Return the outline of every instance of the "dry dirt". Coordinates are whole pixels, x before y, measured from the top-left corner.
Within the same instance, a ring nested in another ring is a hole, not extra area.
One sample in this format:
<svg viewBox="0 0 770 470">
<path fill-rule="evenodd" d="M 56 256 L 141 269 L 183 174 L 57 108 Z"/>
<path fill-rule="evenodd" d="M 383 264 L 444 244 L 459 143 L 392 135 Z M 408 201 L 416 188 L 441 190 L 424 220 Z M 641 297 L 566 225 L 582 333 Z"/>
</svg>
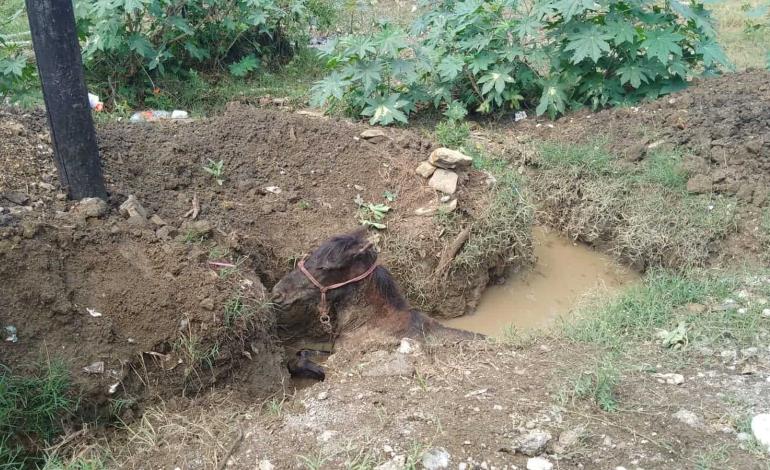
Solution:
<svg viewBox="0 0 770 470">
<path fill-rule="evenodd" d="M 222 116 L 194 122 L 137 124 L 110 123 L 99 126 L 98 135 L 110 199 L 102 214 L 88 216 L 81 205 L 66 201 L 57 183 L 43 112 L 0 111 L 1 165 L 4 169 L 0 189 L 0 324 L 17 328 L 18 343 L 3 342 L 0 362 L 19 374 L 50 358 L 64 360 L 85 392 L 88 414 L 107 412 L 116 399 L 139 403 L 146 397 L 188 394 L 231 379 L 247 397 L 264 397 L 278 389 L 285 378 L 283 351 L 275 339 L 297 332 L 278 332 L 263 287 L 271 287 L 301 256 L 328 236 L 353 229 L 360 224 L 356 198 L 392 206 L 385 220 L 388 230 L 373 235 L 383 249 L 382 262 L 399 274 L 406 289 L 419 283 L 424 292 L 414 302 L 435 315 L 458 316 L 472 309 L 493 272 L 523 263 L 530 255 L 528 218 L 523 218 L 522 229 L 501 239 L 513 241 L 480 257 L 473 269 L 452 269 L 445 280 L 432 275 L 444 250 L 456 235 L 435 217 L 416 216 L 414 210 L 437 202 L 438 196 L 413 169 L 429 155 L 433 143 L 410 133 L 390 130 L 375 143 L 358 137 L 367 126 L 271 110 L 262 110 L 233 103 Z M 472 169 L 461 174 L 453 227 L 459 231 L 484 217 L 496 193 L 483 173 Z M 152 219 L 128 217 L 117 209 L 133 194 Z M 204 168 L 210 159 L 224 162 L 223 182 L 220 186 Z M 195 204 L 200 208 L 195 221 L 185 215 Z M 123 407 L 128 418 L 140 408 Z M 385 191 L 395 194 L 395 201 L 386 202 Z M 83 368 L 91 366 L 102 371 L 85 372 Z"/>
</svg>

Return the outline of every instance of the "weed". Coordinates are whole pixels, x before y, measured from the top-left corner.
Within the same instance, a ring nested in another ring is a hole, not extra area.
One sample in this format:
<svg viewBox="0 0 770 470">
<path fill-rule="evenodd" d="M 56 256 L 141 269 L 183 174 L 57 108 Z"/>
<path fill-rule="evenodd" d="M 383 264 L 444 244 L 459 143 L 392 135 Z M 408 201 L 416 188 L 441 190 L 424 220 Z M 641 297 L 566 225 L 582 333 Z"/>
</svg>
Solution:
<svg viewBox="0 0 770 470">
<path fill-rule="evenodd" d="M 218 185 L 223 185 L 224 181 L 224 163 L 222 159 L 216 162 L 208 158 L 208 163 L 202 168 L 214 178 Z"/>
<path fill-rule="evenodd" d="M 614 158 L 610 153 L 605 150 L 603 142 L 595 142 L 588 144 L 577 145 L 569 143 L 555 142 L 548 142 L 538 143 L 539 155 L 545 167 L 577 167 L 585 170 L 594 175 L 607 175 L 615 173 L 615 169 L 612 165 Z"/>
<path fill-rule="evenodd" d="M 697 459 L 695 466 L 696 470 L 711 470 L 724 468 L 724 463 L 728 460 L 729 456 L 727 445 L 722 444 L 708 450 L 705 452 L 700 454 Z"/>
<path fill-rule="evenodd" d="M 229 254 L 229 250 L 227 248 L 217 245 L 213 245 L 209 251 L 208 259 L 212 261 L 219 260 L 226 258 Z"/>
<path fill-rule="evenodd" d="M 72 398 L 72 388 L 69 373 L 63 363 L 50 361 L 38 367 L 36 374 L 28 376 L 12 376 L 10 369 L 0 364 L 0 437 L 0 467 L 12 468 L 25 462 L 37 460 L 37 456 L 27 454 L 22 444 L 35 443 L 39 448 L 52 441 L 55 436 L 62 432 L 62 419 L 73 415 L 78 406 L 78 402 Z"/>
<path fill-rule="evenodd" d="M 324 465 L 328 459 L 319 454 L 312 456 L 307 456 L 301 455 L 297 456 L 298 463 L 304 468 L 308 470 L 318 470 L 324 468 Z"/>
<path fill-rule="evenodd" d="M 370 470 L 374 469 L 376 465 L 376 461 L 371 451 L 364 450 L 362 449 L 352 457 L 347 459 L 344 464 L 344 468 L 347 470 Z"/>
<path fill-rule="evenodd" d="M 415 380 L 420 388 L 423 392 L 426 392 L 428 388 L 428 384 L 427 377 L 421 374 L 419 370 L 415 370 Z"/>
<path fill-rule="evenodd" d="M 360 223 L 364 226 L 368 227 L 372 227 L 379 230 L 384 230 L 387 226 L 382 221 L 391 208 L 385 204 L 365 203 L 361 196 L 357 195 L 354 201 L 359 207 L 358 215 Z"/>
<path fill-rule="evenodd" d="M 414 440 L 407 454 L 404 469 L 407 470 L 417 470 L 418 468 L 422 468 L 421 461 L 423 455 L 427 446 L 425 446 Z"/>
<path fill-rule="evenodd" d="M 185 233 L 183 237 L 183 243 L 188 244 L 198 244 L 202 243 L 206 240 L 207 236 L 206 234 L 198 231 L 194 229 L 190 228 Z"/>
<path fill-rule="evenodd" d="M 236 274 L 240 271 L 241 267 L 248 257 L 244 257 L 240 257 L 234 262 L 232 266 L 223 266 L 218 271 L 219 278 L 226 279 Z"/>
<path fill-rule="evenodd" d="M 565 325 L 566 336 L 574 340 L 599 344 L 606 347 L 621 349 L 625 343 L 641 338 L 651 339 L 657 329 L 674 323 L 675 310 L 685 304 L 702 302 L 711 297 L 725 296 L 735 285 L 735 281 L 730 277 L 697 273 L 698 272 L 676 273 L 659 270 L 653 270 L 647 274 L 643 283 L 629 288 L 618 297 L 602 305 L 587 308 L 578 313 L 576 321 Z"/>
<path fill-rule="evenodd" d="M 573 401 L 577 399 L 589 399 L 596 403 L 603 411 L 610 412 L 617 409 L 617 403 L 615 390 L 619 382 L 619 377 L 620 373 L 615 364 L 613 358 L 608 355 L 602 358 L 591 371 L 582 372 L 574 381 L 572 388 L 568 393 L 568 398 Z"/>
<path fill-rule="evenodd" d="M 201 339 L 188 331 L 188 335 L 182 335 L 174 344 L 173 348 L 175 352 L 183 357 L 186 364 L 185 369 L 185 377 L 189 377 L 193 373 L 198 374 L 198 368 L 202 367 L 213 368 L 214 361 L 219 355 L 219 345 L 215 344 L 209 347 L 205 347 L 202 343 Z"/>
<path fill-rule="evenodd" d="M 41 470 L 106 470 L 108 467 L 102 458 L 94 457 L 89 458 L 83 457 L 77 457 L 69 462 L 56 457 L 49 457 Z"/>
<path fill-rule="evenodd" d="M 383 192 L 383 196 L 387 201 L 392 202 L 396 201 L 397 197 L 398 197 L 397 193 L 386 190 L 386 191 Z"/>
<path fill-rule="evenodd" d="M 251 306 L 246 305 L 243 298 L 240 294 L 235 294 L 228 302 L 225 307 L 224 314 L 224 319 L 226 327 L 232 327 L 239 321 L 243 320 L 248 321 L 252 319 L 256 312 Z"/>
<path fill-rule="evenodd" d="M 436 140 L 443 146 L 456 149 L 460 149 L 465 147 L 470 136 L 470 125 L 466 122 L 457 122 L 453 120 L 446 120 L 438 123 L 435 128 Z"/>
<path fill-rule="evenodd" d="M 659 152 L 648 156 L 642 170 L 642 181 L 662 186 L 677 191 L 684 191 L 686 187 L 687 175 L 681 166 L 682 156 L 677 153 L 667 153 Z"/>
<path fill-rule="evenodd" d="M 515 325 L 511 324 L 505 327 L 501 335 L 495 337 L 493 341 L 510 348 L 515 348 L 517 349 L 526 347 L 534 343 L 537 337 L 536 334 L 519 330 Z"/>
<path fill-rule="evenodd" d="M 274 397 L 269 400 L 265 402 L 263 406 L 268 415 L 273 417 L 280 418 L 283 413 L 283 407 L 285 402 L 284 398 L 279 399 L 276 397 Z"/>
<path fill-rule="evenodd" d="M 129 408 L 136 404 L 136 400 L 132 398 L 115 398 L 109 400 L 110 415 L 114 417 L 119 417 L 124 410 Z"/>
<path fill-rule="evenodd" d="M 301 210 L 307 210 L 311 208 L 312 207 L 310 203 L 306 200 L 303 199 L 298 202 L 297 205 Z"/>
</svg>

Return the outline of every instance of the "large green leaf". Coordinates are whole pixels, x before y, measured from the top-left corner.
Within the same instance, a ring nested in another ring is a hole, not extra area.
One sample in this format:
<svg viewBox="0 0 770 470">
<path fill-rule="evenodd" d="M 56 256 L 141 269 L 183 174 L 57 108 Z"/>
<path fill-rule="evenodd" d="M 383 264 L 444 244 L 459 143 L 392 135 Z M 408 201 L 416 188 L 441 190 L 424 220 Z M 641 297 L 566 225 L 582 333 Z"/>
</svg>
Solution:
<svg viewBox="0 0 770 470">
<path fill-rule="evenodd" d="M 707 67 L 723 65 L 726 66 L 730 65 L 730 61 L 725 54 L 721 46 L 714 41 L 710 41 L 699 44 L 696 48 L 696 53 L 701 54 L 703 58 L 704 65 Z"/>
<path fill-rule="evenodd" d="M 497 94 L 502 94 L 505 88 L 507 83 L 511 83 L 515 80 L 509 75 L 510 71 L 509 67 L 502 69 L 494 69 L 484 75 L 478 80 L 479 84 L 483 84 L 481 89 L 482 95 L 487 95 L 493 88 Z"/>
<path fill-rule="evenodd" d="M 238 77 L 243 77 L 247 75 L 251 72 L 257 69 L 259 65 L 259 61 L 253 53 L 244 57 L 239 61 L 235 63 L 229 65 L 229 70 L 232 75 Z"/>
<path fill-rule="evenodd" d="M 628 20 L 619 20 L 615 19 L 607 22 L 605 26 L 605 30 L 611 37 L 612 42 L 617 45 L 620 45 L 624 43 L 633 43 L 636 37 L 636 29 Z"/>
<path fill-rule="evenodd" d="M 600 59 L 603 53 L 610 51 L 610 46 L 607 40 L 612 39 L 612 36 L 602 31 L 596 26 L 589 26 L 575 33 L 567 35 L 568 42 L 565 51 L 573 51 L 574 53 L 570 60 L 573 64 L 577 64 L 589 57 L 595 63 Z"/>
<path fill-rule="evenodd" d="M 405 33 L 399 29 L 389 27 L 380 32 L 375 38 L 378 45 L 379 51 L 382 55 L 396 57 L 399 51 L 407 46 L 407 38 Z"/>
<path fill-rule="evenodd" d="M 582 14 L 587 11 L 595 9 L 597 4 L 594 0 L 558 0 L 553 3 L 553 7 L 557 13 L 561 14 L 565 22 L 569 22 L 574 17 Z"/>
<path fill-rule="evenodd" d="M 464 65 L 464 61 L 460 56 L 452 55 L 447 55 L 439 63 L 437 69 L 440 76 L 443 80 L 450 81 L 455 79 L 463 69 Z"/>
<path fill-rule="evenodd" d="M 677 33 L 670 29 L 663 30 L 655 30 L 647 32 L 647 36 L 641 44 L 641 47 L 645 49 L 648 57 L 653 58 L 657 58 L 661 63 L 665 64 L 669 63 L 670 55 L 678 56 L 682 54 L 682 49 L 679 43 L 685 38 L 681 34 Z"/>
<path fill-rule="evenodd" d="M 641 66 L 634 63 L 629 63 L 618 68 L 619 79 L 621 84 L 630 84 L 633 88 L 637 89 L 641 86 L 642 82 L 647 83 L 648 79 L 645 69 Z"/>
<path fill-rule="evenodd" d="M 11 76 L 20 77 L 23 75 L 27 62 L 25 58 L 20 54 L 13 57 L 0 58 L 0 76 Z"/>
<path fill-rule="evenodd" d="M 408 103 L 404 100 L 400 100 L 400 94 L 394 93 L 386 97 L 378 95 L 372 98 L 366 100 L 367 106 L 362 110 L 362 115 L 367 116 L 371 116 L 370 124 L 374 124 L 389 125 L 396 121 L 406 123 L 408 118 L 401 109 Z"/>
<path fill-rule="evenodd" d="M 314 84 L 311 89 L 311 105 L 321 107 L 325 105 L 330 98 L 334 98 L 342 101 L 346 88 L 350 85 L 350 81 L 342 76 L 338 71 L 331 72 L 331 74 Z"/>
</svg>

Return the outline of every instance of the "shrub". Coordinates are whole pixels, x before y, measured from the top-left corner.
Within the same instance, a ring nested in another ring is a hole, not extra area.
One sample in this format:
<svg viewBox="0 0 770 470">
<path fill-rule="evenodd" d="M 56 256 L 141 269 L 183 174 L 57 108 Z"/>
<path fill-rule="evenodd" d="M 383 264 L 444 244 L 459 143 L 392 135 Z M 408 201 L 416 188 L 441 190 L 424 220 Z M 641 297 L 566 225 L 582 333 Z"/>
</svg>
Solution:
<svg viewBox="0 0 770 470">
<path fill-rule="evenodd" d="M 707 10 L 696 0 L 686 4 L 676 0 L 661 3 L 648 0 L 603 0 L 599 2 L 579 0 L 537 0 L 534 4 L 512 0 L 446 0 L 414 21 L 411 33 L 413 40 L 401 29 L 386 23 L 373 34 L 345 37 L 321 50 L 332 72 L 313 87 L 314 105 L 327 105 L 371 117 L 371 123 L 406 122 L 408 115 L 421 107 L 431 106 L 445 110 L 448 117 L 455 120 L 470 110 L 483 113 L 520 107 L 524 104 L 536 105 L 538 114 L 547 113 L 553 117 L 569 109 L 584 106 L 599 107 L 663 95 L 685 85 L 687 78 L 703 71 L 712 72 L 728 62 L 715 38 Z"/>
<path fill-rule="evenodd" d="M 26 36 L 22 33 L 15 33 L 6 35 L 0 34 L 0 94 L 7 93 L 12 89 L 28 82 L 34 75 L 34 65 L 27 55 L 25 55 L 22 47 L 17 39 Z M 5 31 L 8 27 L 12 26 L 24 16 L 24 8 L 13 8 L 13 4 L 5 8 L 0 8 L 0 15 L 7 15 L 7 17 L 0 19 L 0 31 Z M 14 27 L 9 29 L 14 32 Z"/>
<path fill-rule="evenodd" d="M 83 53 L 89 78 L 99 81 L 105 95 L 133 95 L 132 90 L 137 89 L 141 101 L 145 90 L 151 89 L 157 94 L 156 80 L 164 75 L 187 76 L 191 70 L 216 73 L 225 72 L 237 77 L 243 77 L 269 64 L 273 64 L 289 58 L 304 39 L 311 19 L 316 18 L 315 10 L 327 16 L 332 13 L 316 0 L 79 0 L 77 4 L 78 28 L 84 42 Z"/>
</svg>

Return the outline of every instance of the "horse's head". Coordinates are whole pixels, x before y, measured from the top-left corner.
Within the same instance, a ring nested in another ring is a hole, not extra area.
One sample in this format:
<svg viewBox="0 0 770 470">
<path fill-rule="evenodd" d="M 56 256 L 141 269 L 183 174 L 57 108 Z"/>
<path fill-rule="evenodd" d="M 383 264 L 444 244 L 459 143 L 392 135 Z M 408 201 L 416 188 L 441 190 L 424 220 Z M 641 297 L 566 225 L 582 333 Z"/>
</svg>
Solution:
<svg viewBox="0 0 770 470">
<path fill-rule="evenodd" d="M 367 271 L 376 262 L 377 253 L 372 243 L 366 239 L 366 230 L 362 229 L 346 235 L 341 235 L 330 238 L 304 259 L 304 267 L 321 285 L 328 286 L 347 281 L 356 277 Z M 306 303 L 320 301 L 320 291 L 302 271 L 297 267 L 281 279 L 274 287 L 272 293 L 272 301 L 279 307 L 286 307 L 299 302 Z M 333 300 L 346 291 L 341 289 L 328 292 L 329 299 Z"/>
</svg>

